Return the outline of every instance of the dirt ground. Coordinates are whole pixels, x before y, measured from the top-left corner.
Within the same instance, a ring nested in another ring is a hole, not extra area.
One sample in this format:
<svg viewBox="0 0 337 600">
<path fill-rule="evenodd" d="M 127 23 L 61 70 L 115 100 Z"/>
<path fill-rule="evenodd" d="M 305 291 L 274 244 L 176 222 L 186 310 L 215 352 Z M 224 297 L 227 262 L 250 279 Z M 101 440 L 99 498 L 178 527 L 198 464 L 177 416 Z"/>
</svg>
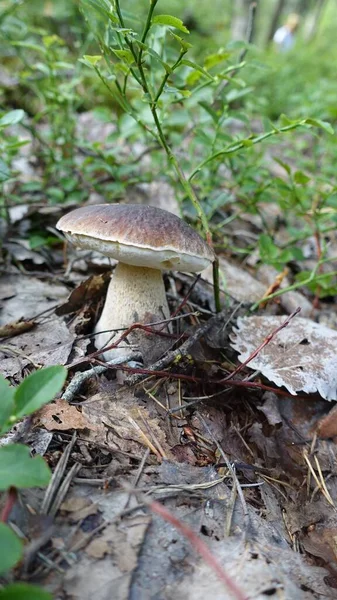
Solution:
<svg viewBox="0 0 337 600">
<path fill-rule="evenodd" d="M 271 268 L 257 270 L 253 264 L 237 265 L 228 254 L 220 257 L 220 267 L 227 286 L 221 295 L 223 311 L 215 315 L 211 272 L 204 272 L 200 278 L 179 273 L 166 273 L 164 278 L 173 322 L 172 347 L 156 363 L 145 368 L 131 351 L 129 362 L 108 368 L 95 353 L 92 334 L 114 265 L 97 253 L 77 250 L 63 243 L 31 250 L 23 233 L 42 225 L 56 236 L 55 222 L 72 207 L 24 201 L 9 210 L 9 221 L 3 224 L 3 243 L 0 273 L 0 372 L 15 385 L 37 367 L 59 364 L 67 365 L 69 376 L 62 396 L 11 431 L 11 439 L 29 444 L 33 452 L 43 455 L 54 472 L 48 489 L 23 492 L 9 519 L 26 538 L 25 560 L 14 577 L 38 583 L 57 599 L 106 600 L 161 600 L 304 599 L 337 598 L 337 523 L 336 412 L 333 404 L 335 388 L 327 392 L 315 382 L 306 394 L 302 383 L 290 394 L 293 377 L 275 385 L 275 362 L 270 353 L 276 326 L 261 328 L 260 337 L 248 342 L 248 333 L 244 335 L 250 360 L 246 367 L 240 329 L 250 316 L 249 307 L 262 296 L 276 277 Z M 334 331 L 336 304 L 321 304 L 313 309 L 311 297 L 290 291 L 259 311 L 258 315 L 278 317 L 285 325 L 284 336 L 297 318 L 293 313 L 300 306 L 302 316 Z M 154 203 L 157 197 L 169 197 L 171 212 L 177 212 L 173 192 L 165 182 L 131 187 L 123 201 Z M 306 372 L 322 378 L 323 360 L 316 345 L 308 350 Z M 287 349 L 290 364 L 298 360 L 299 347 L 292 341 Z M 260 224 L 247 218 L 244 232 L 255 236 Z M 253 363 L 252 355 L 263 343 L 265 348 L 254 354 L 266 363 Z M 302 346 L 310 343 L 302 333 Z M 236 235 L 234 227 L 226 236 Z"/>
</svg>

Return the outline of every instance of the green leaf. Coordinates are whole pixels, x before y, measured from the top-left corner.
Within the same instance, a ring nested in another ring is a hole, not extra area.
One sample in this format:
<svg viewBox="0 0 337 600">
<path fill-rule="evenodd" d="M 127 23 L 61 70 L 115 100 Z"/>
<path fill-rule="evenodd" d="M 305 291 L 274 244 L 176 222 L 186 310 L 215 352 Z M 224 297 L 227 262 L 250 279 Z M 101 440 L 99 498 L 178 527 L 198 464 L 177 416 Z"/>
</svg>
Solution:
<svg viewBox="0 0 337 600">
<path fill-rule="evenodd" d="M 104 17 L 108 17 L 109 20 L 113 23 L 118 24 L 118 19 L 114 13 L 113 14 L 113 9 L 111 3 L 107 0 L 81 0 L 81 7 L 85 15 L 90 18 L 91 15 L 86 13 L 85 8 L 87 6 L 95 10 L 99 14 Z"/>
<path fill-rule="evenodd" d="M 301 119 L 297 119 L 293 120 L 288 118 L 285 114 L 281 114 L 279 119 L 280 123 L 281 126 L 296 125 L 303 125 L 305 124 L 305 120 Z"/>
<path fill-rule="evenodd" d="M 84 54 L 83 59 L 79 59 L 80 61 L 81 62 L 88 66 L 92 68 L 96 66 L 98 62 L 102 59 L 102 56 L 100 55 L 85 55 Z"/>
<path fill-rule="evenodd" d="M 23 41 L 16 41 L 11 42 L 12 47 L 13 46 L 21 47 L 36 51 L 37 52 L 41 54 L 46 54 L 47 52 L 46 48 L 37 44 L 32 43 Z"/>
<path fill-rule="evenodd" d="M 324 130 L 330 134 L 334 134 L 334 130 L 330 123 L 319 119 L 307 118 L 306 120 L 305 118 L 305 123 L 313 126 L 322 128 Z"/>
<path fill-rule="evenodd" d="M 52 600 L 52 595 L 47 592 L 36 586 L 31 585 L 22 583 L 16 583 L 8 586 L 0 591 L 0 600 Z"/>
<path fill-rule="evenodd" d="M 0 183 L 7 181 L 11 176 L 11 172 L 9 168 L 4 161 L 0 158 Z"/>
<path fill-rule="evenodd" d="M 269 264 L 278 259 L 279 251 L 275 245 L 271 237 L 266 234 L 261 234 L 259 238 L 259 249 L 261 260 Z"/>
<path fill-rule="evenodd" d="M 274 157 L 274 161 L 278 163 L 287 173 L 290 177 L 291 173 L 291 169 L 287 163 L 286 163 L 280 159 L 276 157 Z"/>
<path fill-rule="evenodd" d="M 0 375 L 0 430 L 1 430 L 15 410 L 14 405 L 14 398 L 15 388 L 11 387 L 8 383 L 3 376 Z"/>
<path fill-rule="evenodd" d="M 152 23 L 155 24 L 168 26 L 173 27 L 185 33 L 189 34 L 189 30 L 184 26 L 183 22 L 179 18 L 169 15 L 157 15 L 152 18 Z"/>
<path fill-rule="evenodd" d="M 15 566 L 22 556 L 23 545 L 17 535 L 13 532 L 11 528 L 4 523 L 0 522 L 0 575 L 5 573 Z M 0 598 L 2 598 L 1 594 Z"/>
<path fill-rule="evenodd" d="M 160 63 L 164 68 L 166 72 L 170 74 L 172 73 L 172 69 L 162 58 L 157 52 L 145 44 L 142 44 L 144 43 L 138 41 L 137 44 L 144 52 L 146 52 Z"/>
<path fill-rule="evenodd" d="M 206 77 L 211 80 L 213 80 L 213 77 L 202 67 L 193 61 L 187 59 L 183 59 L 181 62 L 181 64 L 183 64 L 187 66 L 200 73 Z"/>
<path fill-rule="evenodd" d="M 0 127 L 4 127 L 15 124 L 19 123 L 23 118 L 25 116 L 25 112 L 21 109 L 18 109 L 7 112 L 0 120 Z"/>
<path fill-rule="evenodd" d="M 182 49 L 187 52 L 189 48 L 192 48 L 192 44 L 191 44 L 188 42 L 187 42 L 181 37 L 177 35 L 172 31 L 170 30 L 169 32 L 172 37 L 180 44 Z"/>
<path fill-rule="evenodd" d="M 40 408 L 45 404 L 53 399 L 58 392 L 60 392 L 67 376 L 67 368 L 60 366 L 51 366 L 35 372 L 25 378 L 23 382 L 16 388 L 14 399 L 16 408 L 16 417 L 21 418 L 22 416 L 30 414 Z"/>
<path fill-rule="evenodd" d="M 127 63 L 129 65 L 130 65 L 135 62 L 134 61 L 134 57 L 132 53 L 129 49 L 119 49 L 121 50 L 115 49 L 111 49 L 114 54 L 120 59 Z"/>
<path fill-rule="evenodd" d="M 50 470 L 43 458 L 39 456 L 31 458 L 29 448 L 21 444 L 14 444 L 0 447 L 0 490 L 6 490 L 13 486 L 19 488 L 42 487 L 48 484 L 51 475 Z"/>
<path fill-rule="evenodd" d="M 246 87 L 243 89 L 233 89 L 228 92 L 226 96 L 226 99 L 228 103 L 233 102 L 233 101 L 243 97 L 246 95 L 251 93 L 255 89 L 252 87 Z"/>
<path fill-rule="evenodd" d="M 199 104 L 211 117 L 215 125 L 216 124 L 217 124 L 219 120 L 220 116 L 212 107 L 208 102 L 200 101 Z"/>
<path fill-rule="evenodd" d="M 310 176 L 309 178 L 306 174 L 299 170 L 297 170 L 294 174 L 294 179 L 295 183 L 299 184 L 303 184 L 301 185 L 308 183 L 310 180 Z"/>
<path fill-rule="evenodd" d="M 205 68 L 209 69 L 215 66 L 228 59 L 231 55 L 231 53 L 229 52 L 220 51 L 220 52 L 208 55 L 206 57 L 204 62 Z"/>
</svg>

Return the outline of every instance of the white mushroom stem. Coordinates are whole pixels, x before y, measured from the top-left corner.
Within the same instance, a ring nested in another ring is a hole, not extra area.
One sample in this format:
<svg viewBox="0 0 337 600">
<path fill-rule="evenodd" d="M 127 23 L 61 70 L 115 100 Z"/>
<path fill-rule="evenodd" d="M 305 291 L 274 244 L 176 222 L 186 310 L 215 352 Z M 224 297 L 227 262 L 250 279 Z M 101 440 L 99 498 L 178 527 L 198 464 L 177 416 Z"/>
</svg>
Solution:
<svg viewBox="0 0 337 600">
<path fill-rule="evenodd" d="M 150 268 L 132 266 L 122 263 L 118 263 L 111 278 L 104 307 L 100 318 L 95 327 L 95 346 L 100 349 L 113 343 L 123 334 L 122 328 L 127 328 L 134 323 L 139 322 L 145 324 L 168 319 L 170 315 L 161 271 Z M 136 350 L 140 350 L 146 363 L 156 360 L 173 342 L 168 338 L 162 337 L 155 334 L 150 336 L 142 330 L 134 330 L 127 339 L 122 341 L 117 348 L 101 353 L 105 361 L 110 361 L 118 357 L 122 359 L 130 353 L 130 344 Z M 156 327 L 166 332 L 170 331 L 170 327 L 161 325 Z"/>
</svg>

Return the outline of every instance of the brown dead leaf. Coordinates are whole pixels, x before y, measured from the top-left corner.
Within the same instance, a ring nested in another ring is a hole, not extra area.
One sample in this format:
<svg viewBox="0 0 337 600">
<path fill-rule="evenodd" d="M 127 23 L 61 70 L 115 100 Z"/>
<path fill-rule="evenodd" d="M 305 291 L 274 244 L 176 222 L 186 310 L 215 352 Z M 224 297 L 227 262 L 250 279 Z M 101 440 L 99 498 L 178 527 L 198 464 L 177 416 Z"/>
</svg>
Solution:
<svg viewBox="0 0 337 600">
<path fill-rule="evenodd" d="M 144 515 L 131 518 L 121 526 L 114 523 L 106 527 L 103 534 L 91 541 L 85 550 L 86 554 L 95 558 L 101 558 L 107 554 L 114 554 L 119 570 L 125 573 L 129 572 L 135 568 L 137 564 L 137 559 L 138 549 L 144 537 L 145 532 L 150 520 L 150 516 Z"/>
<path fill-rule="evenodd" d="M 326 439 L 333 438 L 337 436 L 337 405 L 332 408 L 332 409 L 327 415 L 320 419 L 317 425 L 317 433 L 320 438 Z"/>
<path fill-rule="evenodd" d="M 312 303 L 302 294 L 298 290 L 294 290 L 285 293 L 276 299 L 287 313 L 290 314 L 295 311 L 297 307 L 301 307 L 301 317 L 309 318 L 312 313 Z M 264 264 L 260 266 L 256 273 L 257 277 L 267 288 L 274 283 L 274 282 L 279 275 L 279 273 L 273 266 Z M 280 285 L 280 289 L 290 286 L 290 280 L 286 277 L 284 277 Z"/>
<path fill-rule="evenodd" d="M 15 376 L 20 380 L 23 369 L 28 366 L 32 367 L 58 365 L 66 364 L 74 343 L 75 335 L 70 332 L 65 324 L 61 319 L 54 317 L 43 322 L 30 331 L 17 335 L 13 338 L 0 344 L 0 373 L 5 377 L 10 377 Z"/>
<path fill-rule="evenodd" d="M 89 499 L 81 496 L 72 496 L 63 502 L 60 508 L 61 511 L 69 513 L 69 520 L 72 524 L 83 520 L 89 516 L 97 514 L 98 510 L 98 506 Z"/>
<path fill-rule="evenodd" d="M 19 320 L 5 324 L 0 327 L 0 337 L 13 337 L 20 334 L 30 330 L 36 325 L 36 321 L 32 320 L 19 319 Z"/>
<path fill-rule="evenodd" d="M 85 508 L 93 504 L 89 498 L 82 496 L 71 496 L 66 499 L 60 506 L 60 510 L 63 511 L 71 513 L 72 512 L 76 512 Z"/>
<path fill-rule="evenodd" d="M 97 559 L 103 558 L 106 555 L 110 553 L 110 547 L 108 541 L 105 539 L 100 538 L 96 538 L 90 542 L 86 549 L 86 554 L 91 557 Z"/>
<path fill-rule="evenodd" d="M 0 323 L 1 325 L 24 318 L 29 319 L 45 311 L 54 307 L 61 302 L 67 297 L 68 293 L 67 287 L 50 279 L 42 281 L 36 277 L 24 277 L 21 275 L 8 275 L 0 277 L 0 294 L 1 306 Z"/>
<path fill-rule="evenodd" d="M 111 275 L 108 271 L 107 273 L 96 275 L 90 277 L 73 290 L 66 302 L 56 309 L 56 314 L 60 316 L 74 312 L 82 308 L 86 303 L 91 302 L 91 303 L 105 296 Z"/>
<path fill-rule="evenodd" d="M 74 406 L 65 401 L 61 398 L 52 403 L 45 406 L 39 411 L 34 418 L 34 426 L 43 426 L 48 430 L 55 430 L 84 429 L 89 427 L 88 421 L 83 413 L 82 413 Z"/>
<path fill-rule="evenodd" d="M 91 397 L 87 402 L 82 405 L 82 415 L 86 418 L 87 426 L 92 430 L 89 434 L 89 440 L 99 442 L 111 450 L 116 449 L 137 454 L 146 446 L 159 456 L 170 456 L 170 449 L 158 418 L 151 416 L 146 408 L 139 405 L 138 401 L 131 390 L 122 388 L 112 396 L 105 392 L 101 392 Z"/>
<path fill-rule="evenodd" d="M 101 535 L 93 540 L 87 545 L 83 554 L 77 557 L 76 564 L 70 567 L 62 577 L 62 587 L 69 598 L 81 598 L 81 600 L 106 600 L 112 598 L 116 600 L 124 600 L 129 596 L 128 592 L 133 574 L 138 564 L 138 554 L 151 518 L 145 514 L 128 519 L 124 519 L 122 523 L 118 525 L 114 523 L 108 525 Z"/>
<path fill-rule="evenodd" d="M 337 573 L 337 527 L 319 523 L 311 526 L 305 532 L 301 532 L 299 539 L 306 552 L 322 559 L 331 567 L 335 574 Z"/>
</svg>

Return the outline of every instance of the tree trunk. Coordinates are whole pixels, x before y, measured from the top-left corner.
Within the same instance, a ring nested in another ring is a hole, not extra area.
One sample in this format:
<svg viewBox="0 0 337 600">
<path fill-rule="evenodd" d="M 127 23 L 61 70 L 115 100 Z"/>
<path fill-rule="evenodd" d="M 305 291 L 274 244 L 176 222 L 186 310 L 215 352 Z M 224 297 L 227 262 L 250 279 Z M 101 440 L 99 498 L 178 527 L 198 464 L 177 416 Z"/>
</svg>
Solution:
<svg viewBox="0 0 337 600">
<path fill-rule="evenodd" d="M 267 36 L 266 43 L 269 44 L 272 40 L 275 32 L 279 24 L 280 18 L 286 4 L 286 0 L 278 0 L 271 21 L 268 34 Z"/>
<path fill-rule="evenodd" d="M 236 0 L 235 5 L 235 9 L 232 21 L 231 28 L 231 36 L 233 40 L 244 40 L 246 36 L 246 32 L 247 28 L 249 13 L 249 7 L 252 0 Z"/>
<path fill-rule="evenodd" d="M 316 35 L 318 31 L 322 15 L 323 15 L 323 11 L 327 3 L 327 0 L 318 0 L 316 10 L 313 19 L 310 31 L 308 35 L 308 41 L 312 41 Z"/>
</svg>

